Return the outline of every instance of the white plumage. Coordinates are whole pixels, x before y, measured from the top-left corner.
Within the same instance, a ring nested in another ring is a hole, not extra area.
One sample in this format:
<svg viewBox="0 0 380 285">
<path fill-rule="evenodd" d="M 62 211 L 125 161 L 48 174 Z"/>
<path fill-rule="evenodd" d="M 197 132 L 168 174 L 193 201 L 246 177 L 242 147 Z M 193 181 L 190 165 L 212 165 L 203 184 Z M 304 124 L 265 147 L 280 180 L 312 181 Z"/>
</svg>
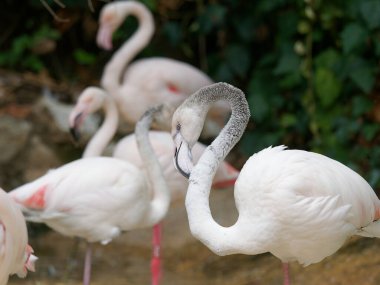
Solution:
<svg viewBox="0 0 380 285">
<path fill-rule="evenodd" d="M 170 201 L 170 195 L 159 163 L 150 145 L 148 135 L 152 112 L 144 115 L 136 126 L 136 137 L 141 155 L 144 162 L 144 171 L 130 163 L 121 159 L 104 157 L 90 157 L 102 151 L 102 146 L 98 145 L 99 141 L 94 140 L 94 148 L 90 149 L 88 156 L 65 165 L 49 172 L 40 178 L 10 192 L 14 200 L 19 203 L 28 220 L 35 222 L 42 222 L 64 235 L 84 238 L 88 243 L 97 242 L 107 243 L 124 231 L 155 226 L 166 214 Z M 85 264 L 84 285 L 89 285 L 91 263 L 91 247 L 88 245 Z M 158 284 L 159 276 L 159 265 L 158 260 L 152 268 L 154 284 Z"/>
<path fill-rule="evenodd" d="M 33 254 L 33 249 L 27 244 L 28 240 L 28 236 L 26 224 L 23 216 L 20 210 L 5 191 L 0 188 L 0 285 L 6 285 L 10 274 L 11 275 L 16 274 L 20 277 L 25 277 L 27 274 L 27 270 L 34 271 L 34 263 L 37 259 Z"/>
<path fill-rule="evenodd" d="M 298 150 L 286 150 L 284 146 L 270 147 L 259 152 L 250 157 L 243 167 L 235 185 L 235 201 L 239 216 L 235 224 L 230 227 L 223 227 L 214 221 L 210 211 L 208 198 L 210 191 L 211 180 L 218 165 L 241 137 L 250 116 L 248 105 L 243 92 L 225 83 L 219 83 L 202 89 L 194 94 L 181 105 L 173 115 L 172 132 L 176 148 L 175 157 L 178 168 L 185 175 L 190 175 L 189 184 L 186 199 L 186 207 L 192 234 L 218 255 L 225 255 L 237 253 L 254 254 L 269 252 L 276 256 L 284 263 L 295 261 L 307 265 L 318 262 L 337 251 L 350 236 L 355 235 L 380 237 L 380 201 L 370 186 L 360 175 L 337 161 L 316 153 Z M 200 134 L 203 121 L 210 104 L 217 100 L 224 100 L 230 103 L 232 110 L 231 118 L 224 129 L 206 150 L 194 167 L 188 154 Z M 290 284 L 285 266 L 285 284 Z"/>
<path fill-rule="evenodd" d="M 99 88 L 93 87 L 85 89 L 78 98 L 77 102 L 70 115 L 70 127 L 74 129 L 74 133 L 78 133 L 78 130 L 84 122 L 88 115 L 97 111 L 103 108 L 105 118 L 102 125 L 86 147 L 84 153 L 84 157 L 101 155 L 114 136 L 117 128 L 118 120 L 118 112 L 114 100 L 106 92 Z M 168 132 L 156 131 L 149 131 L 149 139 L 151 144 L 163 171 L 165 179 L 170 190 L 172 200 L 181 199 L 185 196 L 188 184 L 185 178 L 180 175 L 175 169 L 172 160 L 174 145 L 171 136 Z M 144 169 L 144 163 L 138 150 L 136 139 L 136 135 L 132 134 L 125 137 L 117 143 L 112 156 L 129 162 L 141 169 Z M 239 172 L 226 162 L 223 162 L 218 168 L 214 181 L 215 188 L 221 188 L 231 186 L 237 178 Z M 193 151 L 194 160 L 197 161 L 207 146 L 197 142 L 194 146 Z M 160 116 L 165 113 L 162 109 Z"/>
<path fill-rule="evenodd" d="M 151 200 L 145 175 L 135 166 L 118 159 L 103 157 L 93 157 L 76 160 L 61 167 L 50 171 L 45 175 L 32 182 L 13 190 L 10 194 L 22 207 L 27 219 L 34 222 L 43 222 L 56 231 L 67 236 L 75 236 L 83 238 L 90 242 L 98 242 L 107 243 L 117 236 L 123 231 L 127 231 L 132 229 L 153 226 L 158 219 L 151 220 L 149 213 Z"/>
<path fill-rule="evenodd" d="M 147 109 L 165 102 L 174 106 L 178 106 L 188 96 L 200 88 L 214 83 L 206 74 L 189 64 L 172 59 L 156 57 L 138 60 L 127 66 L 137 54 L 149 43 L 154 31 L 154 20 L 149 10 L 141 3 L 134 1 L 122 1 L 109 3 L 103 7 L 99 18 L 100 25 L 97 38 L 98 45 L 106 49 L 112 49 L 112 34 L 130 14 L 138 18 L 139 26 L 137 30 L 112 57 L 105 67 L 101 81 L 102 87 L 117 101 L 119 110 L 125 120 L 133 125 Z M 218 102 L 212 109 L 206 122 L 205 129 L 202 135 L 206 137 L 216 136 L 229 115 L 229 107 L 224 103 Z M 168 116 L 167 121 L 171 121 Z M 164 128 L 170 126 L 160 126 Z"/>
</svg>

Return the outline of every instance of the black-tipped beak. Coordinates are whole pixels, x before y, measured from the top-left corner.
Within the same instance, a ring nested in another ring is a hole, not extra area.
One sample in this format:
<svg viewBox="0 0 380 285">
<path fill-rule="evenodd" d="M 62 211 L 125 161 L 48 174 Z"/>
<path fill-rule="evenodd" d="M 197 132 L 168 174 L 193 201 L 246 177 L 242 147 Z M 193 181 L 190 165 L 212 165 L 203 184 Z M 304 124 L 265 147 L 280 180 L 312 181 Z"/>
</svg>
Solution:
<svg viewBox="0 0 380 285">
<path fill-rule="evenodd" d="M 178 162 L 178 155 L 182 145 L 182 141 L 178 149 L 176 148 L 175 147 L 175 152 L 174 157 L 175 167 L 179 172 L 182 175 L 186 178 L 189 179 L 190 173 L 184 171 L 180 166 Z"/>
<path fill-rule="evenodd" d="M 69 130 L 72 137 L 75 142 L 78 142 L 80 139 L 80 132 L 78 132 L 78 131 L 75 127 L 71 127 Z"/>
<path fill-rule="evenodd" d="M 78 130 L 78 126 L 81 124 L 82 118 L 83 113 L 82 112 L 78 114 L 77 114 L 74 120 L 74 123 L 72 127 L 70 127 L 70 133 L 75 142 L 77 142 L 79 141 L 81 136 L 80 135 L 80 131 Z"/>
</svg>

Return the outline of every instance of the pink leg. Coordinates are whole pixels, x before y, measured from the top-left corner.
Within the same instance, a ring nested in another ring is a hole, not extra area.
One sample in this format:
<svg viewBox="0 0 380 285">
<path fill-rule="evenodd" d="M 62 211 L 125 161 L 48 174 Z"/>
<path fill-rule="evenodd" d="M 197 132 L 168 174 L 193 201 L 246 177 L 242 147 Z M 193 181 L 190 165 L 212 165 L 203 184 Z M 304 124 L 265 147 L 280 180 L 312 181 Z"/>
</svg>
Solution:
<svg viewBox="0 0 380 285">
<path fill-rule="evenodd" d="M 152 239 L 153 245 L 153 252 L 151 262 L 151 263 L 152 285 L 159 285 L 159 283 L 161 276 L 160 254 L 161 246 L 161 224 L 156 224 L 153 228 L 153 241 Z"/>
<path fill-rule="evenodd" d="M 90 284 L 91 268 L 92 249 L 92 245 L 89 243 L 87 243 L 87 247 L 86 251 L 84 268 L 83 281 L 83 285 L 88 285 Z"/>
<path fill-rule="evenodd" d="M 284 280 L 283 284 L 286 285 L 290 285 L 290 278 L 289 267 L 289 263 L 283 263 L 283 272 Z"/>
</svg>

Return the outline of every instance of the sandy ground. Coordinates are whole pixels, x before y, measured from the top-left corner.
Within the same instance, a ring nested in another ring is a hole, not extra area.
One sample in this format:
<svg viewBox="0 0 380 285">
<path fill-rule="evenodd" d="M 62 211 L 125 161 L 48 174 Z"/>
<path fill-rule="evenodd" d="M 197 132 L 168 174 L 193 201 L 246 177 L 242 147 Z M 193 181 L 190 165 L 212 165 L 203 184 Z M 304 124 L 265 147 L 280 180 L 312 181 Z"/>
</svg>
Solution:
<svg viewBox="0 0 380 285">
<path fill-rule="evenodd" d="M 172 206 L 169 213 L 164 222 L 163 243 L 163 276 L 161 284 L 166 285 L 212 285 L 216 284 L 225 285 L 261 285 L 282 284 L 282 272 L 280 260 L 267 253 L 255 256 L 235 255 L 223 257 L 216 256 L 203 245 L 192 237 L 189 231 L 183 202 L 179 201 Z M 320 263 L 309 266 L 305 268 L 295 263 L 291 264 L 292 285 L 310 284 L 350 284 L 371 285 L 380 284 L 380 239 L 354 238 L 338 252 Z M 104 246 L 96 244 L 94 250 L 93 274 L 91 284 L 96 285 L 133 285 L 150 284 L 151 229 L 126 233 L 108 245 Z M 81 284 L 82 263 L 85 247 L 85 243 L 80 243 L 76 258 L 69 263 L 69 258 L 75 243 L 74 240 L 52 232 L 48 232 L 30 240 L 39 258 L 36 273 L 32 273 L 24 280 L 12 277 L 8 284 L 42 285 L 53 284 L 68 284 L 77 285 Z M 237 214 L 234 206 L 232 189 L 213 191 L 211 202 L 212 211 L 216 220 L 226 226 L 232 224 L 236 218 Z"/>
</svg>

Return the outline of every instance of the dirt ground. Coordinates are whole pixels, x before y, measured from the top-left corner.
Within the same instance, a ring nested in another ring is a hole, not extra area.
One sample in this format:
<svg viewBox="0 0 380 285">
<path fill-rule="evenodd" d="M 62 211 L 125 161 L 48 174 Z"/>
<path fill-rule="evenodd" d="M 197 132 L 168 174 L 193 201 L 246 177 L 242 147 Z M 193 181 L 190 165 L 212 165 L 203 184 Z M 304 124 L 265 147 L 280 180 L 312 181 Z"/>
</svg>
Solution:
<svg viewBox="0 0 380 285">
<path fill-rule="evenodd" d="M 225 285 L 274 285 L 282 284 L 282 272 L 280 260 L 268 254 L 254 256 L 236 255 L 221 257 L 215 255 L 202 244 L 192 237 L 189 230 L 183 202 L 179 201 L 172 206 L 169 213 L 164 222 L 163 233 L 163 272 L 162 285 L 212 285 L 216 284 Z M 350 284 L 371 285 L 380 284 L 380 240 L 367 238 L 354 238 L 334 255 L 317 264 L 312 265 L 305 268 L 295 263 L 290 266 L 293 285 L 310 284 Z M 126 233 L 108 245 L 104 246 L 96 244 L 94 250 L 93 272 L 91 284 L 133 285 L 150 284 L 151 229 Z M 53 232 L 48 232 L 30 240 L 30 242 L 39 258 L 37 266 L 37 272 L 29 274 L 25 280 L 13 276 L 8 284 L 41 285 L 55 284 L 60 285 L 66 284 L 75 285 L 81 284 L 85 243 L 80 243 L 76 258 L 68 262 L 75 243 L 73 239 L 65 237 Z M 237 216 L 234 206 L 232 189 L 212 191 L 211 206 L 215 219 L 225 226 L 233 224 Z"/>
</svg>

